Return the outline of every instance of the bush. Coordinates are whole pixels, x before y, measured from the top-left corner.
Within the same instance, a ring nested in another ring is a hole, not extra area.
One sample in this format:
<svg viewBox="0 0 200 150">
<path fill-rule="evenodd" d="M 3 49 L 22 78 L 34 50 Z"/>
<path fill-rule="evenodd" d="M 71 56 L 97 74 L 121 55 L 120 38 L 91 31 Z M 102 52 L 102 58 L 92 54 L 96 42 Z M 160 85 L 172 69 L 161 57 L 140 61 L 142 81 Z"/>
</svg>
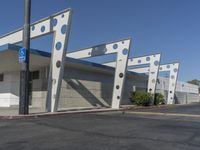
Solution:
<svg viewBox="0 0 200 150">
<path fill-rule="evenodd" d="M 132 92 L 131 95 L 130 99 L 133 104 L 140 106 L 148 106 L 152 103 L 153 97 L 150 93 L 142 92 Z"/>
<path fill-rule="evenodd" d="M 155 93 L 154 100 L 154 105 L 164 104 L 164 96 L 163 95 L 159 93 Z"/>
</svg>

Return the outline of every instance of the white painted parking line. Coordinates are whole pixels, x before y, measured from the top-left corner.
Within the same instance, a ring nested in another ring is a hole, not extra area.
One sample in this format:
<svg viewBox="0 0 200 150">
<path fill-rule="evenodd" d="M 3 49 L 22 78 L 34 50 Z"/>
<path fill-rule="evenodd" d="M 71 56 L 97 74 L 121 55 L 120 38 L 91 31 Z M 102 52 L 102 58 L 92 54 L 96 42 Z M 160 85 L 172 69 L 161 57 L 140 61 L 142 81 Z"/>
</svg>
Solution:
<svg viewBox="0 0 200 150">
<path fill-rule="evenodd" d="M 168 113 L 154 112 L 138 112 L 128 111 L 125 113 L 130 114 L 145 115 L 150 115 L 165 116 L 170 116 L 185 117 L 191 117 L 200 118 L 200 115 L 188 114 L 174 113 Z"/>
</svg>

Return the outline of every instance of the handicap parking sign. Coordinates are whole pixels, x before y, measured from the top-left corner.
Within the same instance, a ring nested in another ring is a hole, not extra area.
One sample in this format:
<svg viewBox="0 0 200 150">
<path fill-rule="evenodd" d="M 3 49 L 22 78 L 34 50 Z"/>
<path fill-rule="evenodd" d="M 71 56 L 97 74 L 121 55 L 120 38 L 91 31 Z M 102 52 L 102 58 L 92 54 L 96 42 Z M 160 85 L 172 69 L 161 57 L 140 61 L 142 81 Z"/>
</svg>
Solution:
<svg viewBox="0 0 200 150">
<path fill-rule="evenodd" d="M 26 61 L 26 48 L 23 47 L 19 49 L 19 63 L 22 63 Z"/>
</svg>

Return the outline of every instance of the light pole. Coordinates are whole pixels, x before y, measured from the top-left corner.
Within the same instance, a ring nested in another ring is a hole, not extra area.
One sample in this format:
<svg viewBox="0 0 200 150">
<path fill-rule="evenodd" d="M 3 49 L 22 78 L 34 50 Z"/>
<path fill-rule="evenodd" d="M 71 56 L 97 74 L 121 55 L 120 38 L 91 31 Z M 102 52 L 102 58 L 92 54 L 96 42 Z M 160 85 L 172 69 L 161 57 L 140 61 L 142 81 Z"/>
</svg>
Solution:
<svg viewBox="0 0 200 150">
<path fill-rule="evenodd" d="M 31 7 L 31 0 L 24 0 L 24 20 L 23 37 L 23 49 L 22 47 L 19 51 L 20 69 L 20 85 L 19 98 L 20 96 L 19 105 L 19 114 L 28 114 L 29 112 L 29 58 L 30 40 L 30 25 Z"/>
</svg>

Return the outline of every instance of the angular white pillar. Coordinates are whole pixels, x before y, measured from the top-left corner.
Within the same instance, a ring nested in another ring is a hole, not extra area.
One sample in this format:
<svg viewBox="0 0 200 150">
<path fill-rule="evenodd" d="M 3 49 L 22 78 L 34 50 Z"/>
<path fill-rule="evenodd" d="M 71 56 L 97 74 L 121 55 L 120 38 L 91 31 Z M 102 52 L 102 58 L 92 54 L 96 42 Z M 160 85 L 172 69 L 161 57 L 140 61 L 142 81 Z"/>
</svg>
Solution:
<svg viewBox="0 0 200 150">
<path fill-rule="evenodd" d="M 128 67 L 138 66 L 136 67 L 138 67 L 142 65 L 149 65 L 148 70 L 149 74 L 148 85 L 148 92 L 152 94 L 155 94 L 156 84 L 157 79 L 158 77 L 158 73 L 160 61 L 161 54 L 153 54 L 155 55 L 141 56 L 143 57 L 129 58 L 128 61 Z M 105 65 L 114 67 L 116 63 L 113 60 L 112 62 L 102 63 Z M 143 71 L 142 68 L 140 68 L 142 72 Z M 130 69 L 128 68 L 128 70 L 132 70 Z"/>
<path fill-rule="evenodd" d="M 47 97 L 48 101 L 47 106 L 47 110 L 53 112 L 57 110 L 57 105 L 60 92 L 61 85 L 62 79 L 64 61 L 66 53 L 66 50 L 69 34 L 71 22 L 72 9 L 67 9 L 63 11 L 62 11 L 44 19 L 40 20 L 36 22 L 31 25 L 31 39 L 47 35 L 53 33 L 54 35 L 51 59 L 50 70 L 49 74 L 48 91 L 48 95 Z M 0 37 L 0 45 L 8 44 L 8 43 L 12 44 L 16 44 L 17 43 L 22 42 L 23 29 L 19 29 L 13 32 L 12 32 Z"/>
<path fill-rule="evenodd" d="M 112 102 L 111 107 L 114 108 L 119 108 L 122 97 L 123 90 L 126 73 L 127 65 L 128 58 L 130 49 L 131 39 L 124 39 L 126 40 L 121 40 L 119 41 L 106 44 L 103 44 L 80 50 L 67 53 L 67 55 L 65 56 L 78 59 L 88 58 L 97 56 L 101 56 L 111 54 L 117 53 L 116 65 L 113 90 L 112 98 Z"/>
<path fill-rule="evenodd" d="M 159 72 L 168 72 L 170 73 L 169 78 L 168 96 L 167 97 L 167 104 L 174 104 L 174 99 L 176 87 L 178 74 L 179 68 L 179 63 L 170 63 L 172 64 L 168 64 L 160 65 L 159 70 Z M 129 70 L 131 71 L 139 73 L 149 73 L 149 67 L 144 67 L 146 68 L 141 68 L 133 69 Z"/>
</svg>

